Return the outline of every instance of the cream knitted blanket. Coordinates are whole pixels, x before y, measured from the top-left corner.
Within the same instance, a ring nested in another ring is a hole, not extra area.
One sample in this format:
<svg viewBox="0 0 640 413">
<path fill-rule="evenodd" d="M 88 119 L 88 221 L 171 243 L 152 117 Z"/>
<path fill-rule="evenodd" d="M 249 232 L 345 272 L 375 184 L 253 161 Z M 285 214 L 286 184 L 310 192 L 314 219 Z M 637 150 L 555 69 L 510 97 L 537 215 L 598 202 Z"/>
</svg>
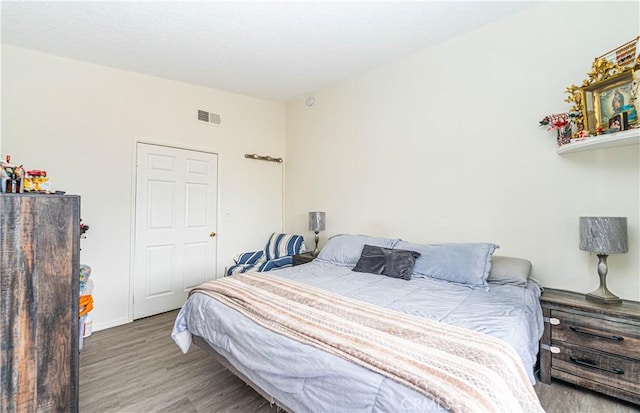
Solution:
<svg viewBox="0 0 640 413">
<path fill-rule="evenodd" d="M 304 284 L 258 273 L 247 273 L 216 280 L 201 285 L 190 291 L 206 294 L 240 312 L 263 327 L 303 343 L 309 344 L 372 370 L 403 384 L 429 397 L 451 412 L 543 412 L 518 355 L 507 343 L 491 336 L 462 328 L 380 307 Z"/>
</svg>

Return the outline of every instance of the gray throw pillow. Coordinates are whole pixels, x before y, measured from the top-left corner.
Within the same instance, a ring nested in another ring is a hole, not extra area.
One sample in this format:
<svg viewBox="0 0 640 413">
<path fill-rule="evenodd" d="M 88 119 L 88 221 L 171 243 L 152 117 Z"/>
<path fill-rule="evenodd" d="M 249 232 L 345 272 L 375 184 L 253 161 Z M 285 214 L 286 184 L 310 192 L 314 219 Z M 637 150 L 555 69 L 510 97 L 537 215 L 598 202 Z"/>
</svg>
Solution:
<svg viewBox="0 0 640 413">
<path fill-rule="evenodd" d="M 416 258 L 420 256 L 418 252 L 406 250 L 390 249 L 377 246 L 373 246 L 365 244 L 362 251 L 360 258 L 352 270 L 356 272 L 361 272 L 379 274 L 395 278 L 410 280 Z"/>
<path fill-rule="evenodd" d="M 489 282 L 499 284 L 506 284 L 524 287 L 526 286 L 532 267 L 531 262 L 525 259 L 511 257 L 507 257 L 494 255 L 491 261 L 492 265 L 487 280 Z"/>
</svg>

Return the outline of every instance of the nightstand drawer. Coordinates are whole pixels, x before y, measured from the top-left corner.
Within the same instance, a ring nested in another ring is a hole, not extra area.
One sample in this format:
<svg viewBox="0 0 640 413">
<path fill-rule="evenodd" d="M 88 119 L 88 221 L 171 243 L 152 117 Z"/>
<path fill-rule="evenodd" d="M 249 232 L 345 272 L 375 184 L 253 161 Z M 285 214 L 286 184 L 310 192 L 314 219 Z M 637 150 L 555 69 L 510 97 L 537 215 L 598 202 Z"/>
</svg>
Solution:
<svg viewBox="0 0 640 413">
<path fill-rule="evenodd" d="M 574 314 L 556 310 L 551 310 L 551 317 L 558 319 L 560 323 L 552 326 L 551 339 L 554 343 L 559 341 L 599 350 L 630 358 L 640 359 L 640 331 L 638 327 L 619 322 Z"/>
<path fill-rule="evenodd" d="M 625 300 L 617 304 L 605 304 L 587 299 L 584 294 L 554 289 L 545 289 L 540 298 L 541 305 L 545 319 L 545 328 L 541 339 L 540 364 L 540 378 L 543 383 L 549 384 L 552 378 L 563 380 L 640 405 L 640 302 Z"/>
<path fill-rule="evenodd" d="M 558 354 L 554 354 L 552 361 L 552 371 L 557 370 L 565 372 L 575 376 L 605 385 L 609 387 L 613 387 L 640 395 L 640 361 L 612 355 L 565 343 L 555 343 L 553 344 L 561 350 Z"/>
</svg>

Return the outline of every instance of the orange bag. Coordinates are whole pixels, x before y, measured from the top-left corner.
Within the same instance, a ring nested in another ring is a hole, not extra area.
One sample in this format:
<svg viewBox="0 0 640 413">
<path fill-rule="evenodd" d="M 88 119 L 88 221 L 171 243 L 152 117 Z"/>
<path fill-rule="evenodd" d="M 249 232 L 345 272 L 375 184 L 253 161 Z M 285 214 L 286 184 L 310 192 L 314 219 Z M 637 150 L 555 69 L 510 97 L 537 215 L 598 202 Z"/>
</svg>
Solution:
<svg viewBox="0 0 640 413">
<path fill-rule="evenodd" d="M 93 300 L 92 295 L 84 295 L 79 297 L 79 317 L 81 317 L 85 315 L 93 309 Z"/>
</svg>

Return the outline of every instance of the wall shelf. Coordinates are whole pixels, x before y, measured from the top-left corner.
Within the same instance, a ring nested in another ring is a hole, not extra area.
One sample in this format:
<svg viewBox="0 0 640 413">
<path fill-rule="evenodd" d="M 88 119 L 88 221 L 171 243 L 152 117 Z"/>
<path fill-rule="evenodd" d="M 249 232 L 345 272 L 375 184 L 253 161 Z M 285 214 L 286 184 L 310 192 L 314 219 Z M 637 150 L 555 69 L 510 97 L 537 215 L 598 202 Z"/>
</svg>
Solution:
<svg viewBox="0 0 640 413">
<path fill-rule="evenodd" d="M 557 148 L 557 153 L 560 154 L 599 149 L 636 145 L 640 144 L 640 129 L 632 129 L 625 131 L 592 137 L 587 138 L 581 141 L 574 142 L 561 146 Z"/>
</svg>

